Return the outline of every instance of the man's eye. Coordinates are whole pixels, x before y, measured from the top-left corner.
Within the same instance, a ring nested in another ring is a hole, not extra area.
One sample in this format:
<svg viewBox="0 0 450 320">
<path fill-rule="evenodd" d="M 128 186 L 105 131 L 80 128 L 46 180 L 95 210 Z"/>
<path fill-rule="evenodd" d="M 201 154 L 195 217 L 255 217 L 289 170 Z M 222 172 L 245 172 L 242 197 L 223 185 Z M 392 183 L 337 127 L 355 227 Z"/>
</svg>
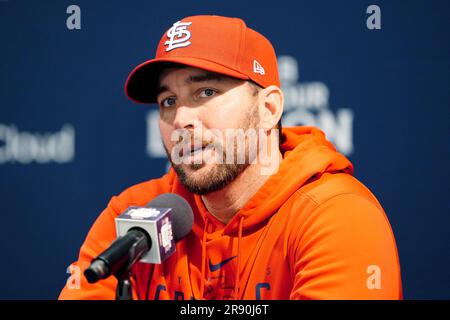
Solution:
<svg viewBox="0 0 450 320">
<path fill-rule="evenodd" d="M 175 105 L 176 100 L 174 99 L 176 98 L 170 97 L 168 98 L 167 98 L 161 101 L 160 105 L 163 107 L 169 107 Z"/>
<path fill-rule="evenodd" d="M 217 93 L 214 89 L 206 88 L 208 89 L 203 89 L 200 93 L 200 97 L 207 98 L 205 97 L 210 97 Z"/>
</svg>

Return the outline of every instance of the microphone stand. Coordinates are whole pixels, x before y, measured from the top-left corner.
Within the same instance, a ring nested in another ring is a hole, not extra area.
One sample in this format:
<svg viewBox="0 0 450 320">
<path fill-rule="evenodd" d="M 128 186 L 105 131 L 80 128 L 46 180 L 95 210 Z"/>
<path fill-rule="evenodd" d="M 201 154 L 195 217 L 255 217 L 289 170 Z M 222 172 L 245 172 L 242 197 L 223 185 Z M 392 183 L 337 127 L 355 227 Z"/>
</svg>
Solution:
<svg viewBox="0 0 450 320">
<path fill-rule="evenodd" d="M 124 265 L 112 274 L 117 278 L 118 282 L 116 289 L 116 300 L 133 300 L 132 289 L 132 285 L 130 277 L 131 275 L 131 269 L 136 262 L 139 261 L 144 252 L 140 252 L 140 254 L 136 257 L 132 254 L 133 258 L 128 258 L 128 261 Z M 139 239 L 139 242 L 133 244 L 133 245 L 129 250 L 129 252 L 134 253 L 138 250 L 138 247 L 147 244 L 145 243 L 150 243 L 149 248 L 151 244 L 151 240 L 147 241 L 147 238 L 144 236 Z"/>
<path fill-rule="evenodd" d="M 125 266 L 122 270 L 118 270 L 114 275 L 118 281 L 118 283 L 116 289 L 116 300 L 133 300 L 132 291 L 132 284 L 130 279 L 130 275 L 131 273 L 129 269 L 129 266 Z"/>
</svg>

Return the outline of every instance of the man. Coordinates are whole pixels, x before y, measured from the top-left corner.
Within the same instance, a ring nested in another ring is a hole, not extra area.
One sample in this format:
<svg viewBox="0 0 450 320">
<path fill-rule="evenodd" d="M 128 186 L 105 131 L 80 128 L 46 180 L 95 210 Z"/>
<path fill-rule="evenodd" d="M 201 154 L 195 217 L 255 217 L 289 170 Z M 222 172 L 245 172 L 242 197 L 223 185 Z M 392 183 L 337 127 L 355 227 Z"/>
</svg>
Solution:
<svg viewBox="0 0 450 320">
<path fill-rule="evenodd" d="M 144 206 L 160 194 L 172 192 L 183 196 L 193 208 L 195 221 L 192 232 L 177 244 L 176 252 L 160 265 L 138 263 L 134 266 L 132 279 L 135 298 L 144 299 L 400 299 L 402 294 L 398 256 L 394 236 L 384 211 L 372 193 L 352 176 L 353 165 L 327 141 L 321 131 L 312 127 L 284 128 L 280 137 L 283 96 L 278 77 L 275 51 L 268 40 L 250 28 L 240 19 L 215 16 L 192 16 L 177 22 L 162 36 L 154 59 L 141 64 L 130 75 L 126 84 L 126 93 L 132 100 L 143 103 L 157 102 L 160 110 L 160 129 L 163 143 L 172 167 L 166 175 L 131 187 L 112 199 L 91 229 L 80 251 L 79 259 L 74 265 L 83 269 L 115 239 L 114 218 L 131 205 Z M 80 289 L 71 289 L 67 285 L 60 294 L 60 299 L 114 299 L 116 281 L 112 276 L 91 286 L 82 276 Z M 229 134 L 241 130 L 245 135 L 235 134 L 230 144 Z"/>
</svg>

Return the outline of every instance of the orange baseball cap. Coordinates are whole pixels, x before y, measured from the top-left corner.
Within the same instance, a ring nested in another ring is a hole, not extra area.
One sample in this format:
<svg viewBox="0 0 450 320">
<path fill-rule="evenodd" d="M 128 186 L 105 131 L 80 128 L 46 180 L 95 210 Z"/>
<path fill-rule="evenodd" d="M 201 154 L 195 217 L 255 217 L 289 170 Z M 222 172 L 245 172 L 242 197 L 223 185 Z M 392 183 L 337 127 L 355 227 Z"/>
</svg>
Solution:
<svg viewBox="0 0 450 320">
<path fill-rule="evenodd" d="M 129 75 L 125 85 L 125 93 L 131 100 L 141 103 L 155 103 L 158 77 L 161 70 L 169 63 L 175 63 L 198 68 L 240 79 L 251 80 L 265 88 L 270 85 L 280 85 L 275 51 L 269 40 L 259 33 L 247 27 L 244 21 L 238 18 L 233 18 L 218 16 L 197 15 L 185 18 L 174 23 L 162 37 L 158 45 L 155 58 L 138 65 Z"/>
</svg>

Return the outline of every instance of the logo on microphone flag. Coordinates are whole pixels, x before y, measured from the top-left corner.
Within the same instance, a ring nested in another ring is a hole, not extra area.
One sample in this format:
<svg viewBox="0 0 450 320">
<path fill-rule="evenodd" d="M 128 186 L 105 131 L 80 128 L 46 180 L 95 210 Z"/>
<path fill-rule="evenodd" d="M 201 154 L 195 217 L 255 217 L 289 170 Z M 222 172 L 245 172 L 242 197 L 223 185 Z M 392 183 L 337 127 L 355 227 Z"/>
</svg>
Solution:
<svg viewBox="0 0 450 320">
<path fill-rule="evenodd" d="M 172 223 L 173 221 L 171 208 L 153 208 L 134 206 L 129 208 L 115 219 L 117 237 L 124 236 L 131 228 L 139 228 L 145 230 L 151 239 L 152 243 L 150 250 L 142 256 L 142 258 L 138 261 L 145 263 L 157 264 L 161 263 L 167 258 L 175 252 L 175 241 L 172 229 Z"/>
</svg>

